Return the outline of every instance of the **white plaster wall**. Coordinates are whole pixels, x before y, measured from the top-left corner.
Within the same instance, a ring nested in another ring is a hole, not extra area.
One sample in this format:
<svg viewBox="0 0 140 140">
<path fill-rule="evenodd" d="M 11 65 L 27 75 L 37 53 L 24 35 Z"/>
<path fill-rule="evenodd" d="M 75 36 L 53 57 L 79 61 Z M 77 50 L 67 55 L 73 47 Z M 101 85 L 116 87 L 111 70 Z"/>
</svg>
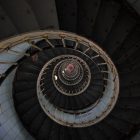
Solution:
<svg viewBox="0 0 140 140">
<path fill-rule="evenodd" d="M 13 70 L 10 74 L 4 81 L 0 87 L 0 140 L 31 140 L 33 139 L 29 134 L 24 128 L 21 123 L 15 111 L 15 110 L 12 97 L 12 85 L 15 73 L 15 70 Z"/>
<path fill-rule="evenodd" d="M 15 70 L 13 70 L 5 79 L 0 87 L 0 140 L 31 140 L 33 139 L 30 135 L 24 128 L 21 123 L 16 113 L 13 102 L 12 95 L 12 86 L 15 73 Z M 0 61 L 16 62 L 18 60 L 24 56 L 22 55 L 16 55 L 5 51 L 0 54 Z M 29 48 L 29 44 L 25 43 L 22 43 L 12 48 L 12 50 L 14 50 L 20 52 L 27 52 L 25 51 Z M 5 73 L 7 69 L 12 65 L 10 64 L 0 64 L 0 74 L 1 74 Z"/>
</svg>

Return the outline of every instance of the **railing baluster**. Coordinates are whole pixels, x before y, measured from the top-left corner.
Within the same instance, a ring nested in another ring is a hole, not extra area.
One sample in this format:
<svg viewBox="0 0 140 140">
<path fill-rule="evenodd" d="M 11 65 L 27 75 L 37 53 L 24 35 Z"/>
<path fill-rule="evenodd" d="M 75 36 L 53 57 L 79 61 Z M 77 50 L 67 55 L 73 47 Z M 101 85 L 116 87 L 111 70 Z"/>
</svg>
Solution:
<svg viewBox="0 0 140 140">
<path fill-rule="evenodd" d="M 45 41 L 53 48 L 55 48 L 55 46 L 49 41 L 47 36 L 43 38 L 45 39 Z"/>
<path fill-rule="evenodd" d="M 74 48 L 76 50 L 78 46 L 79 42 L 78 44 L 77 40 Z"/>
<path fill-rule="evenodd" d="M 12 52 L 18 55 L 21 55 L 30 56 L 30 54 L 22 52 L 20 52 L 13 50 L 10 49 L 6 52 L 10 53 Z M 9 52 L 9 51 L 10 51 L 11 52 Z"/>
<path fill-rule="evenodd" d="M 83 52 L 85 53 L 90 50 L 90 47 L 89 47 Z"/>
<path fill-rule="evenodd" d="M 108 73 L 109 74 L 111 72 L 107 71 L 100 71 L 103 73 Z"/>
<path fill-rule="evenodd" d="M 100 56 L 99 54 L 97 55 L 96 55 L 90 58 L 93 59 L 94 59 Z"/>
<path fill-rule="evenodd" d="M 32 47 L 39 50 L 40 51 L 42 51 L 42 49 L 38 47 L 38 46 L 34 44 L 29 40 L 28 42 L 31 46 Z"/>
<path fill-rule="evenodd" d="M 65 41 L 63 36 L 62 39 L 63 47 L 66 48 L 66 46 Z"/>
<path fill-rule="evenodd" d="M 105 65 L 107 65 L 107 63 L 99 63 L 98 66 Z"/>
</svg>

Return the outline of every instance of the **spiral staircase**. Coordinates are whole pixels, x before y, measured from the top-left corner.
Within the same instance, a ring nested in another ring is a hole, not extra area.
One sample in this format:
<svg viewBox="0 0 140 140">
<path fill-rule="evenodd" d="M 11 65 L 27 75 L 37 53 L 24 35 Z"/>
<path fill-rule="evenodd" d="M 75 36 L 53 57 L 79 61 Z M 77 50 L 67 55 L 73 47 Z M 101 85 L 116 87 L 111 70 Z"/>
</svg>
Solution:
<svg viewBox="0 0 140 140">
<path fill-rule="evenodd" d="M 69 1 L 61 0 L 0 0 L 0 92 L 0 140 L 92 140 L 140 140 L 140 84 L 139 72 L 140 48 L 140 4 L 139 0 L 73 0 Z"/>
</svg>

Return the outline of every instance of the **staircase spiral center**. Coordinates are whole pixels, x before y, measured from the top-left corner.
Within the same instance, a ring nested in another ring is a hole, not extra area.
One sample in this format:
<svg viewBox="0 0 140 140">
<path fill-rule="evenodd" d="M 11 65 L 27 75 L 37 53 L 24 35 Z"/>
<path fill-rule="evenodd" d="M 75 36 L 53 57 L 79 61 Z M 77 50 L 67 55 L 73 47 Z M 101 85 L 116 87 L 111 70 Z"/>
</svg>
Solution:
<svg viewBox="0 0 140 140">
<path fill-rule="evenodd" d="M 70 60 L 67 60 L 60 65 L 60 68 L 61 74 L 65 79 L 70 80 L 74 80 L 79 74 L 81 66 L 76 60 L 68 59 Z"/>
<path fill-rule="evenodd" d="M 98 46 L 96 44 L 85 38 L 74 34 L 68 33 L 63 33 L 63 38 L 60 37 L 59 33 L 55 32 L 55 37 L 50 35 L 48 38 L 54 38 L 51 40 L 62 42 L 58 47 L 52 44 L 53 48 L 45 51 L 46 56 L 50 57 L 44 64 L 42 67 L 37 80 L 37 94 L 39 102 L 41 106 L 45 112 L 51 119 L 60 124 L 65 126 L 76 127 L 83 127 L 90 126 L 103 120 L 110 112 L 113 109 L 118 97 L 119 91 L 119 83 L 118 74 L 114 64 L 106 53 Z M 73 46 L 68 46 L 73 43 Z M 74 39 L 77 38 L 78 42 Z M 65 43 L 69 41 L 69 44 Z"/>
<path fill-rule="evenodd" d="M 75 70 L 75 65 L 72 63 L 71 63 L 67 65 L 65 69 L 65 74 L 68 75 L 72 75 L 74 70 Z"/>
</svg>

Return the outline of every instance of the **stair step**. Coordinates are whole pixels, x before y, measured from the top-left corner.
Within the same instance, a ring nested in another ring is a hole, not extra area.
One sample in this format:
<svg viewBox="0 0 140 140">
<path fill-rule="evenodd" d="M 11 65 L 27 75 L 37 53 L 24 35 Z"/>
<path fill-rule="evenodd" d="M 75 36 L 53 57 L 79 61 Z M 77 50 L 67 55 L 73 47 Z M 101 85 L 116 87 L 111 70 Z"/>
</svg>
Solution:
<svg viewBox="0 0 140 140">
<path fill-rule="evenodd" d="M 93 1 L 89 0 L 78 0 L 78 22 L 77 26 L 78 34 L 83 35 L 87 37 L 91 37 L 93 32 L 93 27 L 95 23 L 96 19 L 98 15 L 100 5 L 101 1 L 102 0 L 91 0 Z"/>
<path fill-rule="evenodd" d="M 102 131 L 96 127 L 92 126 L 91 128 L 90 126 L 88 130 L 89 132 L 93 137 L 94 140 L 108 140 L 107 136 L 105 135 L 103 131 Z"/>
<path fill-rule="evenodd" d="M 70 4 L 68 1 L 62 0 L 56 0 L 56 4 L 58 16 L 60 29 L 63 30 L 74 32 L 76 32 L 77 18 L 77 8 L 78 8 L 77 6 L 77 2 L 75 0 L 71 0 Z M 65 13 L 67 13 L 67 16 L 65 16 Z M 71 22 L 72 21 L 74 22 Z"/>
<path fill-rule="evenodd" d="M 117 118 L 121 119 L 128 122 L 128 123 L 135 124 L 139 124 L 140 122 L 140 116 L 139 111 L 137 111 L 129 109 L 121 109 L 116 107 L 112 112 L 111 115 L 116 117 Z"/>
<path fill-rule="evenodd" d="M 36 17 L 38 23 L 40 27 L 40 29 L 44 30 L 49 29 L 57 29 L 59 28 L 59 24 L 57 14 L 55 0 L 46 0 L 48 1 L 44 0 L 36 1 L 28 0 L 28 2 L 33 10 L 34 10 L 34 13 Z M 41 16 L 44 15 L 45 17 L 45 19 Z M 44 14 L 45 12 L 45 16 Z"/>
<path fill-rule="evenodd" d="M 22 72 L 18 71 L 18 73 L 16 75 L 16 80 L 21 81 L 28 81 L 30 78 L 30 81 L 34 81 L 38 79 L 37 78 L 38 76 L 32 73 L 26 72 L 24 72 L 20 71 Z"/>
<path fill-rule="evenodd" d="M 60 140 L 66 140 L 67 138 L 65 129 L 62 125 L 60 128 L 59 135 L 58 135 Z"/>
<path fill-rule="evenodd" d="M 21 71 L 26 72 L 33 73 L 38 75 L 41 69 L 42 68 L 38 68 L 40 67 L 34 65 L 31 63 L 24 63 L 20 65 L 19 64 L 18 70 Z"/>
<path fill-rule="evenodd" d="M 59 106 L 62 108 L 66 107 L 65 106 L 65 96 L 63 95 L 61 95 L 60 98 L 58 105 Z"/>
<path fill-rule="evenodd" d="M 111 126 L 117 130 L 121 133 L 125 134 L 129 134 L 130 133 L 132 129 L 132 125 L 127 122 L 123 121 L 112 116 L 108 116 L 110 117 L 107 117 L 104 121 Z"/>
<path fill-rule="evenodd" d="M 50 49 L 48 50 L 44 50 L 44 52 L 49 59 L 51 59 L 55 57 L 53 50 L 54 49 Z"/>
<path fill-rule="evenodd" d="M 68 128 L 69 133 L 71 138 L 71 140 L 75 140 L 79 139 L 79 136 L 77 131 L 79 131 L 75 128 Z"/>
<path fill-rule="evenodd" d="M 56 123 L 54 123 L 51 130 L 49 137 L 49 140 L 59 140 L 60 129 L 61 129 L 59 125 Z"/>
<path fill-rule="evenodd" d="M 96 126 L 103 131 L 105 131 L 103 132 L 107 135 L 108 139 L 112 140 L 116 140 L 120 139 L 125 135 L 119 132 L 119 131 L 114 128 L 109 124 L 104 121 L 103 121 L 98 124 Z"/>
<path fill-rule="evenodd" d="M 15 0 L 11 1 L 5 0 L 6 1 L 1 1 L 1 5 L 3 6 L 13 23 L 17 28 L 20 33 L 27 32 L 35 30 L 38 30 L 39 29 L 39 25 L 38 24 L 35 16 L 34 13 L 31 8 L 25 0 Z"/>
<path fill-rule="evenodd" d="M 118 48 L 115 52 L 112 57 L 114 61 L 114 62 L 118 63 L 119 61 L 119 64 L 124 62 L 125 60 L 126 62 L 126 59 L 131 57 L 132 54 L 133 56 L 134 51 L 136 54 L 136 52 L 139 47 L 140 42 L 139 38 L 140 34 L 140 27 L 138 26 L 136 26 L 131 33 L 131 35 L 130 33 L 124 42 L 121 47 Z"/>
<path fill-rule="evenodd" d="M 24 92 L 19 92 L 14 94 L 14 97 L 16 101 L 16 104 L 22 103 L 23 102 L 35 96 L 36 96 L 36 89 L 30 89 L 32 90 L 22 91 Z"/>
<path fill-rule="evenodd" d="M 10 36 L 12 36 L 18 33 L 18 32 L 15 26 L 7 14 L 7 13 L 0 5 L 0 13 L 1 17 L 0 28 L 1 33 L 0 36 L 0 40 L 1 40 Z"/>
<path fill-rule="evenodd" d="M 90 140 L 88 139 L 93 140 L 93 139 L 90 135 L 88 130 L 83 128 L 79 128 L 78 131 L 80 139 L 81 140 Z"/>
<path fill-rule="evenodd" d="M 95 25 L 93 27 L 93 38 L 99 43 L 103 43 L 109 33 L 112 28 L 113 24 L 114 24 L 119 13 L 120 8 L 120 4 L 116 3 L 118 2 L 112 1 L 101 1 L 101 2 L 97 18 L 96 17 Z"/>
<path fill-rule="evenodd" d="M 136 23 L 135 19 L 127 13 L 129 12 L 127 11 L 123 8 L 121 8 L 121 10 L 118 17 L 117 17 L 116 21 L 111 30 L 109 34 L 104 43 L 104 46 L 110 55 L 114 53 L 117 49 L 119 46 L 120 48 L 122 44 L 127 37 L 128 34 L 131 33 L 131 32 L 133 29 Z M 120 37 L 119 35 L 120 33 Z"/>
<path fill-rule="evenodd" d="M 27 112 L 22 116 L 22 120 L 24 121 L 24 125 L 25 123 L 28 127 L 29 126 L 36 116 L 41 112 L 41 108 L 39 104 L 37 104 L 34 106 Z"/>
<path fill-rule="evenodd" d="M 16 107 L 18 111 L 19 114 L 23 114 L 33 107 L 35 105 L 38 103 L 37 97 L 34 97 L 22 103 L 18 106 Z"/>
<path fill-rule="evenodd" d="M 129 98 L 137 98 L 138 97 L 139 99 L 140 95 L 139 92 L 140 94 L 140 90 L 139 85 L 136 84 L 136 85 L 129 86 L 129 88 L 121 87 L 120 88 L 120 98 L 126 98 L 124 97 Z"/>
<path fill-rule="evenodd" d="M 36 86 L 36 82 L 34 81 L 35 82 L 30 81 L 26 82 L 28 81 L 17 81 L 19 82 L 15 82 L 14 85 L 14 92 L 17 93 L 29 90 L 34 89 Z"/>
<path fill-rule="evenodd" d="M 48 139 L 50 134 L 53 123 L 52 120 L 50 120 L 47 116 L 43 123 L 39 131 L 38 130 L 37 139 L 41 140 Z"/>
<path fill-rule="evenodd" d="M 46 118 L 46 115 L 43 111 L 37 115 L 33 120 L 31 123 L 30 128 L 31 133 L 33 133 L 34 135 L 38 135 L 37 134 L 39 130 L 43 124 L 43 123 Z"/>
<path fill-rule="evenodd" d="M 140 111 L 140 101 L 139 103 L 140 99 L 139 97 L 134 98 L 130 97 L 132 98 L 129 97 L 125 97 L 127 98 L 119 98 L 117 105 L 119 107 L 125 109 L 133 109 L 131 110 L 135 109 L 134 110 Z"/>
</svg>

